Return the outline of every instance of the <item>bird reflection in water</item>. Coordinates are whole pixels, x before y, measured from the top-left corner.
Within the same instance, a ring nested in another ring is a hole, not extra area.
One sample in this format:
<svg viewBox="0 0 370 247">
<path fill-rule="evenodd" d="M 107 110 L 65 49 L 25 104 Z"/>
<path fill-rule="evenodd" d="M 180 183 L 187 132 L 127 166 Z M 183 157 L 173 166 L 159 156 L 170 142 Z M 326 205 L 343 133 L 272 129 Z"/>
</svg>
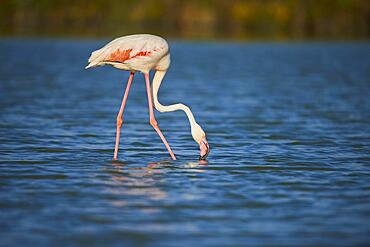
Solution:
<svg viewBox="0 0 370 247">
<path fill-rule="evenodd" d="M 112 195 L 109 199 L 111 205 L 121 210 L 122 214 L 131 213 L 133 208 L 145 214 L 156 214 L 161 212 L 159 205 L 163 203 L 171 203 L 173 199 L 170 188 L 177 185 L 172 172 L 181 173 L 184 171 L 184 177 L 189 170 L 195 173 L 203 173 L 207 171 L 204 169 L 209 163 L 203 160 L 183 163 L 174 162 L 166 160 L 148 163 L 145 167 L 143 164 L 113 160 L 103 165 L 103 169 L 108 177 L 105 188 L 104 194 L 106 193 Z"/>
<path fill-rule="evenodd" d="M 146 173 L 152 173 L 155 168 L 157 172 L 161 172 L 161 169 L 168 168 L 202 168 L 206 166 L 209 164 L 207 160 L 200 160 L 193 162 L 187 162 L 182 165 L 174 165 L 171 161 L 167 160 L 164 160 L 156 162 L 151 162 L 146 165 L 146 167 L 138 166 L 140 167 L 130 167 L 127 162 L 124 162 L 116 160 L 112 160 L 110 163 L 114 167 L 118 169 L 122 172 L 123 171 L 127 172 L 132 171 L 146 171 Z"/>
<path fill-rule="evenodd" d="M 206 160 L 198 160 L 200 161 L 192 162 L 188 162 L 181 166 L 177 166 L 180 168 L 201 168 L 208 165 L 208 161 Z M 159 168 L 163 168 L 168 167 L 167 164 L 171 164 L 171 162 L 167 161 L 162 161 L 158 162 L 150 163 L 147 165 L 147 168 L 154 169 Z M 164 166 L 165 165 L 167 166 Z"/>
<path fill-rule="evenodd" d="M 118 197 L 111 202 L 116 206 L 132 206 L 139 199 L 136 197 L 145 197 L 145 200 L 163 200 L 167 198 L 167 194 L 158 184 L 158 180 L 152 176 L 155 173 L 160 173 L 159 170 L 155 170 L 151 168 L 138 166 L 139 167 L 134 167 L 125 162 L 115 160 L 104 165 L 104 169 L 111 178 L 109 182 L 113 186 L 109 186 L 109 193 L 116 195 Z"/>
</svg>

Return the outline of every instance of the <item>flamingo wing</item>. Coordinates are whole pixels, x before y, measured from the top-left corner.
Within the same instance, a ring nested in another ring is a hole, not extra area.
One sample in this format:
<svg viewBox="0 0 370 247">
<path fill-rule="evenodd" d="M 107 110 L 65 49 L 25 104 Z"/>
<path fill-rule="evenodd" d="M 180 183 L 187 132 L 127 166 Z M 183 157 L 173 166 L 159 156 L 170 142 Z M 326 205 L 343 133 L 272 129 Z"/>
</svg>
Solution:
<svg viewBox="0 0 370 247">
<path fill-rule="evenodd" d="M 159 60 L 168 53 L 168 45 L 166 41 L 162 38 L 157 36 L 146 34 L 142 34 L 140 35 L 133 35 L 121 37 L 114 40 L 109 43 L 100 49 L 93 52 L 92 53 L 88 61 L 89 63 L 86 68 L 92 67 L 100 65 L 109 64 L 121 63 L 126 64 L 131 63 L 134 67 L 138 64 L 148 64 L 153 61 L 157 61 Z"/>
</svg>

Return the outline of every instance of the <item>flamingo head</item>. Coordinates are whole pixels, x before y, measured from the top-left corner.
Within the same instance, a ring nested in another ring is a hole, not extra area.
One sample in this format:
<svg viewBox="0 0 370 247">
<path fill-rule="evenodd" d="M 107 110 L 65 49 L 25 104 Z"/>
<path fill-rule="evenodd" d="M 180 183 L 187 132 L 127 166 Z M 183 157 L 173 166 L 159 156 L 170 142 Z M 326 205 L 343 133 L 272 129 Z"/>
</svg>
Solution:
<svg viewBox="0 0 370 247">
<path fill-rule="evenodd" d="M 199 160 L 206 160 L 207 157 L 210 151 L 210 148 L 208 142 L 206 138 L 206 135 L 202 128 L 197 124 L 195 124 L 192 128 L 192 136 L 195 141 L 199 144 L 200 149 L 200 153 Z"/>
</svg>

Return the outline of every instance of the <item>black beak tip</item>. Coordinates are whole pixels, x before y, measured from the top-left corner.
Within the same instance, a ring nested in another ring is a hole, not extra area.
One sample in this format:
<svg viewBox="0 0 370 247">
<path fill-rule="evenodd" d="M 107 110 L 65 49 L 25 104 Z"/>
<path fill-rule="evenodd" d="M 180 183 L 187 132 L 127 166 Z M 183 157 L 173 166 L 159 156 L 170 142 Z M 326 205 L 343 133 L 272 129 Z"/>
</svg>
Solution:
<svg viewBox="0 0 370 247">
<path fill-rule="evenodd" d="M 206 160 L 206 159 L 210 152 L 210 148 L 208 143 L 206 143 L 207 149 L 206 155 L 205 153 L 202 157 L 200 154 L 199 159 L 200 160 Z"/>
<path fill-rule="evenodd" d="M 203 155 L 205 156 L 199 156 L 199 160 L 206 160 L 207 155 Z"/>
</svg>

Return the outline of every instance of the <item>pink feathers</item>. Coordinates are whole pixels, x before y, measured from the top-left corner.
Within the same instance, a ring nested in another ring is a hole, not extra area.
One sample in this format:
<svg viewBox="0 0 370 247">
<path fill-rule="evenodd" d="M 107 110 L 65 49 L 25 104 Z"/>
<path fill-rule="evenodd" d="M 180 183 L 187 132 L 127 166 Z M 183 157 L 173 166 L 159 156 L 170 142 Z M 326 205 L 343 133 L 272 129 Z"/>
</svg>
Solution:
<svg viewBox="0 0 370 247">
<path fill-rule="evenodd" d="M 120 62 L 122 63 L 133 58 L 140 56 L 147 56 L 151 54 L 153 52 L 149 51 L 141 51 L 131 56 L 132 49 L 122 50 L 122 51 L 119 49 L 110 54 L 110 55 L 106 61 L 109 62 Z"/>
</svg>

